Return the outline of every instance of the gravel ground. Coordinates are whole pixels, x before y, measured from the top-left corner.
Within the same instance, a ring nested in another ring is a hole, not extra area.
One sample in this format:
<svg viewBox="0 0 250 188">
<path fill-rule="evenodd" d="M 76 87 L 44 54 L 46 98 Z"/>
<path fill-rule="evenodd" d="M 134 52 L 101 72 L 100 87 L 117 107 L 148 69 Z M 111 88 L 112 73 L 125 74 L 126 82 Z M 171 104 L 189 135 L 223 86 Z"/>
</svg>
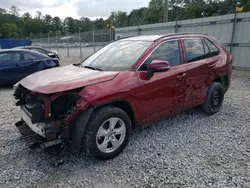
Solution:
<svg viewBox="0 0 250 188">
<path fill-rule="evenodd" d="M 198 108 L 187 111 L 168 119 L 162 120 L 153 124 L 149 127 L 142 130 L 138 130 L 133 133 L 130 143 L 123 153 L 115 159 L 105 162 L 92 159 L 85 156 L 71 156 L 69 155 L 62 157 L 30 150 L 23 141 L 14 125 L 15 122 L 19 120 L 19 109 L 15 107 L 11 88 L 0 88 L 0 95 L 0 187 L 66 187 L 92 187 L 103 188 L 122 187 L 126 188 L 133 187 L 221 187 L 250 187 L 250 76 L 250 72 L 246 73 L 235 71 L 233 75 L 232 85 L 225 97 L 223 108 L 219 113 L 213 116 L 206 116 Z"/>
</svg>

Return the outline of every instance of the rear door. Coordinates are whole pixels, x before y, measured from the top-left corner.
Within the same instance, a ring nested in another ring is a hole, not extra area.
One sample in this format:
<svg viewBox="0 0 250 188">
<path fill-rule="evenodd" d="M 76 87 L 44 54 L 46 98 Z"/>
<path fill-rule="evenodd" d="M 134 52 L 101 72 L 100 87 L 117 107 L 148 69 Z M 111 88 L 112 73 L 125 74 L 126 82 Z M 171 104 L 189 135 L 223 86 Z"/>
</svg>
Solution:
<svg viewBox="0 0 250 188">
<path fill-rule="evenodd" d="M 17 63 L 17 66 L 20 73 L 19 75 L 19 79 L 21 79 L 33 73 L 38 71 L 39 70 L 39 66 L 40 62 L 39 58 L 32 54 L 23 52 L 20 55 L 21 60 Z"/>
<path fill-rule="evenodd" d="M 186 63 L 186 69 L 187 79 L 185 87 L 185 95 L 184 110 L 190 108 L 191 108 L 200 104 L 204 101 L 206 94 L 206 92 L 208 80 L 211 76 L 211 73 L 207 66 L 207 61 L 204 47 L 202 38 L 186 38 L 188 39 L 183 39 L 184 52 L 186 52 Z"/>
<path fill-rule="evenodd" d="M 212 42 L 207 39 L 203 39 L 203 41 L 206 57 L 207 58 L 206 61 L 207 68 L 209 69 L 209 76 L 207 80 L 207 84 L 210 85 L 211 81 L 212 82 L 216 75 L 216 70 L 219 63 L 218 62 L 222 60 L 222 57 L 219 56 L 219 50 Z"/>
<path fill-rule="evenodd" d="M 12 84 L 18 81 L 19 76 L 20 72 L 18 71 L 17 64 L 20 60 L 20 53 L 18 52 L 4 52 L 0 53 L 0 84 Z"/>
</svg>

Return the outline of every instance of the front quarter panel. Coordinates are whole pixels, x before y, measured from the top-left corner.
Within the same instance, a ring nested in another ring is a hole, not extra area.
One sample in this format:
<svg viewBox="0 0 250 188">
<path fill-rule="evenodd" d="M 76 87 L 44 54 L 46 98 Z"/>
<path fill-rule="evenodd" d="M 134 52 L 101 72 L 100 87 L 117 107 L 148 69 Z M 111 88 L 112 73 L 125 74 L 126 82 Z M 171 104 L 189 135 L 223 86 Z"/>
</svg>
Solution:
<svg viewBox="0 0 250 188">
<path fill-rule="evenodd" d="M 120 72 L 114 79 L 107 82 L 104 82 L 97 84 L 85 87 L 79 94 L 80 96 L 95 106 L 100 106 L 116 101 L 120 100 L 124 100 L 128 102 L 132 108 L 133 111 L 136 119 L 138 119 L 137 115 L 141 109 L 140 110 L 139 101 L 136 96 L 139 91 L 137 89 L 139 84 L 138 79 L 136 75 L 136 72 L 132 71 L 123 71 L 125 72 Z"/>
</svg>

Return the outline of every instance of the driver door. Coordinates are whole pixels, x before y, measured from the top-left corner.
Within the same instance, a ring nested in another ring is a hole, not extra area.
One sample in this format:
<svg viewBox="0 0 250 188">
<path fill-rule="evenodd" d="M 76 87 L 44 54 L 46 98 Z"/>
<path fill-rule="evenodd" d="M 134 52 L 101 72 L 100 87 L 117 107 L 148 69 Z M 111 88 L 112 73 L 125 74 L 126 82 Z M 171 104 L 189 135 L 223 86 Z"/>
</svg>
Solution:
<svg viewBox="0 0 250 188">
<path fill-rule="evenodd" d="M 167 41 L 158 46 L 153 52 L 146 60 L 140 68 L 138 72 L 139 85 L 140 91 L 139 95 L 141 108 L 143 108 L 143 114 L 141 114 L 142 119 L 146 122 L 155 121 L 167 116 L 170 116 L 181 111 L 182 110 L 185 97 L 184 87 L 184 83 L 186 78 L 186 67 L 182 63 L 180 51 L 180 42 L 177 40 L 170 40 L 172 41 Z M 147 65 L 156 59 L 159 60 L 168 61 L 171 67 L 169 71 L 163 72 L 159 72 L 155 73 L 151 78 L 146 78 L 147 69 Z"/>
</svg>

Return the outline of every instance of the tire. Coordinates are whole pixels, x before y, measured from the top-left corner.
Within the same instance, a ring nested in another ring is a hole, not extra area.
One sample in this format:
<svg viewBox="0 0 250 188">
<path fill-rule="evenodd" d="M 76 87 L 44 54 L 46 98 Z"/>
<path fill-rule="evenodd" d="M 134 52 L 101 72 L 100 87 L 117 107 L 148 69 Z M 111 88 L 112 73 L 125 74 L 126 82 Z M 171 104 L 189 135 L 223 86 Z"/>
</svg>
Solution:
<svg viewBox="0 0 250 188">
<path fill-rule="evenodd" d="M 220 111 L 221 108 L 223 103 L 224 97 L 224 89 L 223 85 L 217 82 L 213 82 L 209 87 L 207 90 L 206 98 L 203 104 L 202 105 L 203 110 L 209 115 L 212 115 Z"/>
<path fill-rule="evenodd" d="M 120 109 L 116 107 L 107 106 L 99 109 L 94 112 L 91 117 L 86 128 L 85 135 L 84 133 L 83 140 L 84 147 L 86 154 L 87 154 L 97 159 L 102 160 L 108 160 L 114 158 L 122 152 L 129 141 L 130 135 L 132 130 L 131 121 L 127 113 Z M 123 132 L 125 128 L 125 133 Z"/>
</svg>

